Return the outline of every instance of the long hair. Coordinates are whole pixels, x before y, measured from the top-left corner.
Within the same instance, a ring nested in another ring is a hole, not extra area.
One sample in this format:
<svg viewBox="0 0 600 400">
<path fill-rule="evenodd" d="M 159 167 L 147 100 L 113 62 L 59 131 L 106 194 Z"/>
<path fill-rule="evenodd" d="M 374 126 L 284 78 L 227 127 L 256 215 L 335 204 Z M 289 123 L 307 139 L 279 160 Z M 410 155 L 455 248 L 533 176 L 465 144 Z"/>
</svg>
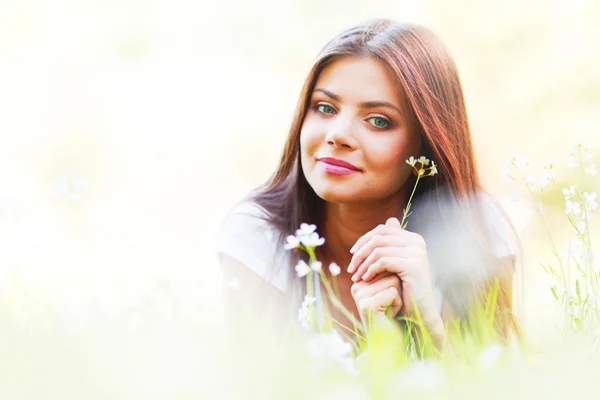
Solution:
<svg viewBox="0 0 600 400">
<path fill-rule="evenodd" d="M 278 167 L 267 183 L 256 191 L 250 198 L 267 211 L 269 223 L 279 231 L 282 239 L 293 233 L 302 222 L 320 224 L 324 201 L 318 197 L 306 180 L 300 162 L 300 133 L 316 82 L 322 70 L 332 62 L 343 57 L 370 57 L 382 63 L 391 73 L 406 102 L 406 107 L 422 140 L 424 155 L 437 163 L 440 173 L 434 177 L 422 180 L 415 194 L 414 202 L 427 193 L 434 194 L 441 202 L 440 192 L 444 192 L 444 198 L 460 213 L 472 210 L 472 200 L 482 190 L 476 167 L 470 131 L 462 88 L 455 63 L 443 43 L 429 30 L 421 26 L 410 24 L 399 24 L 389 20 L 377 19 L 351 28 L 343 32 L 326 44 L 318 56 L 304 83 Z M 475 234 L 485 253 L 487 236 L 485 229 Z M 301 285 L 298 279 L 294 279 L 293 268 L 289 267 L 290 282 L 295 285 Z M 443 212 L 443 207 L 437 207 L 440 218 L 448 220 L 447 213 Z M 509 303 L 497 308 L 504 310 L 511 308 L 510 299 L 497 300 Z M 480 290 L 485 283 L 478 282 Z M 487 251 L 491 247 L 488 240 Z"/>
</svg>

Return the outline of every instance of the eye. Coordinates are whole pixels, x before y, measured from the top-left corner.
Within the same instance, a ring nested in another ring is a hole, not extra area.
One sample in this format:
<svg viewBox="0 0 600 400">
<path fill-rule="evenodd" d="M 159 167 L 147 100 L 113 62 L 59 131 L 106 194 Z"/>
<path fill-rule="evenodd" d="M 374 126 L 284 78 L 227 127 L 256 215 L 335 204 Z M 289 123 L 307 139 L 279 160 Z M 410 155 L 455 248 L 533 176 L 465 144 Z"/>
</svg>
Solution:
<svg viewBox="0 0 600 400">
<path fill-rule="evenodd" d="M 329 104 L 319 103 L 314 107 L 317 111 L 318 112 L 322 114 L 335 114 L 336 112 L 334 108 L 330 105 Z"/>
<path fill-rule="evenodd" d="M 376 127 L 382 129 L 387 128 L 391 126 L 391 122 L 386 118 L 380 116 L 376 116 L 368 119 L 369 122 Z"/>
</svg>

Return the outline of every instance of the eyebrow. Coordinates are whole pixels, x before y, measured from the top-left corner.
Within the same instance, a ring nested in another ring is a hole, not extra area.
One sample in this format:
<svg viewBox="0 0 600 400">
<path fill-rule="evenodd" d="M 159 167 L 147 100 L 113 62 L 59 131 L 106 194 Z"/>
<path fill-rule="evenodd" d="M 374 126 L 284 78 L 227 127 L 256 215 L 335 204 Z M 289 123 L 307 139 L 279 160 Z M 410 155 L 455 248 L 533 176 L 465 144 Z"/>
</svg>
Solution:
<svg viewBox="0 0 600 400">
<path fill-rule="evenodd" d="M 391 103 L 384 101 L 369 101 L 365 102 L 359 104 L 359 108 L 368 108 L 385 107 L 393 109 L 401 115 L 405 114 L 397 107 Z M 312 92 L 320 92 L 338 102 L 341 102 L 341 98 L 340 96 L 329 91 L 321 88 L 317 88 Z"/>
</svg>

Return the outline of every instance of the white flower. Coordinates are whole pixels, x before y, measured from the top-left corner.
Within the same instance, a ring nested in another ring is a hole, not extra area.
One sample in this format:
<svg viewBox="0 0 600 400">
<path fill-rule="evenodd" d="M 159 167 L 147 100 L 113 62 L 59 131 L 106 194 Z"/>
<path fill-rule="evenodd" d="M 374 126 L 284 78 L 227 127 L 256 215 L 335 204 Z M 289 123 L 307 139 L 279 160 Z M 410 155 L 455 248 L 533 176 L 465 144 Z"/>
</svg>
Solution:
<svg viewBox="0 0 600 400">
<path fill-rule="evenodd" d="M 479 352 L 479 360 L 482 365 L 492 365 L 497 363 L 500 357 L 504 351 L 504 348 L 500 345 L 496 343 L 488 346 Z"/>
<path fill-rule="evenodd" d="M 298 277 L 303 277 L 307 275 L 310 271 L 310 269 L 307 263 L 303 260 L 299 260 L 296 266 L 295 265 L 295 270 L 297 274 Z"/>
<path fill-rule="evenodd" d="M 547 185 L 549 181 L 554 181 L 556 178 L 556 174 L 552 171 L 553 165 L 554 164 L 550 163 L 545 166 L 539 181 L 539 187 L 543 187 Z"/>
<path fill-rule="evenodd" d="M 300 242 L 306 247 L 314 247 L 321 246 L 325 241 L 325 239 L 319 237 L 318 233 L 314 232 L 308 236 L 304 236 L 300 237 Z"/>
<path fill-rule="evenodd" d="M 417 161 L 412 155 L 407 161 L 406 159 L 406 163 L 409 164 L 409 165 L 414 167 Z"/>
<path fill-rule="evenodd" d="M 534 176 L 530 175 L 526 177 L 525 176 L 525 181 L 527 184 L 528 185 L 533 185 L 535 179 Z"/>
<path fill-rule="evenodd" d="M 598 206 L 598 204 L 596 200 L 597 195 L 594 191 L 593 193 L 584 192 L 583 196 L 584 198 L 584 202 L 586 211 L 591 212 L 595 211 Z"/>
<path fill-rule="evenodd" d="M 429 176 L 432 176 L 438 173 L 436 164 L 432 160 L 432 165 Z"/>
<path fill-rule="evenodd" d="M 579 165 L 578 161 L 573 155 L 569 155 L 568 158 L 568 166 L 571 167 L 575 167 Z"/>
<path fill-rule="evenodd" d="M 315 261 L 311 263 L 311 269 L 316 272 L 317 272 L 321 271 L 322 267 L 322 263 L 319 261 Z"/>
<path fill-rule="evenodd" d="M 530 158 L 525 156 L 521 157 L 513 158 L 513 163 L 517 168 L 522 169 L 528 167 L 530 163 Z"/>
<path fill-rule="evenodd" d="M 352 355 L 352 347 L 350 343 L 346 342 L 338 332 L 334 330 L 327 333 L 319 333 L 312 336 L 306 344 L 306 350 L 312 361 L 312 369 L 317 372 L 332 369 L 342 369 L 352 374 L 357 374 L 360 372 L 356 369 Z"/>
<path fill-rule="evenodd" d="M 566 188 L 563 189 L 562 192 L 565 198 L 565 200 L 569 200 L 571 197 L 575 196 L 576 190 L 574 186 L 570 186 L 568 189 Z"/>
<path fill-rule="evenodd" d="M 331 272 L 332 276 L 337 276 L 341 273 L 341 269 L 339 265 L 336 263 L 334 262 L 329 265 L 329 271 Z"/>
<path fill-rule="evenodd" d="M 301 223 L 300 227 L 301 228 L 296 231 L 296 236 L 300 238 L 300 237 L 305 236 L 310 236 L 316 229 L 316 225 L 313 224 Z"/>
<path fill-rule="evenodd" d="M 422 166 L 429 165 L 430 162 L 431 161 L 424 156 L 421 156 L 418 160 L 419 164 L 420 162 Z"/>
<path fill-rule="evenodd" d="M 312 316 L 312 311 L 308 306 L 316 302 L 316 298 L 306 295 L 302 304 L 298 311 L 298 320 L 300 321 L 301 325 L 304 329 L 309 329 L 309 323 Z"/>
<path fill-rule="evenodd" d="M 593 164 L 586 168 L 585 167 L 584 173 L 591 176 L 595 176 L 597 173 L 596 166 L 597 165 Z"/>
<path fill-rule="evenodd" d="M 299 247 L 300 243 L 300 241 L 297 237 L 293 235 L 289 235 L 286 240 L 287 242 L 284 246 L 285 249 L 288 250 L 293 249 Z"/>
<path fill-rule="evenodd" d="M 579 215 L 581 212 L 581 206 L 579 202 L 573 202 L 567 199 L 566 204 L 565 214 L 570 215 L 568 214 L 574 213 L 572 214 Z"/>
</svg>

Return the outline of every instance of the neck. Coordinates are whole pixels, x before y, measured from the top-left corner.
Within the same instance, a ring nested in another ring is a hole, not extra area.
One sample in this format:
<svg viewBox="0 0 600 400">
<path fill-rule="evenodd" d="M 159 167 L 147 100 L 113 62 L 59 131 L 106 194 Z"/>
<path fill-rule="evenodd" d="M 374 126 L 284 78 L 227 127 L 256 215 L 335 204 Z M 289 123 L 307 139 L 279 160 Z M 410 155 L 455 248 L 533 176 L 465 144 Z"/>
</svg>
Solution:
<svg viewBox="0 0 600 400">
<path fill-rule="evenodd" d="M 325 202 L 322 217 L 322 235 L 327 239 L 322 251 L 329 262 L 336 261 L 344 271 L 353 256 L 349 251 L 359 238 L 380 224 L 384 224 L 388 218 L 395 217 L 401 219 L 402 213 L 408 201 L 409 192 L 402 190 L 388 198 L 372 202 L 356 203 L 335 203 Z"/>
</svg>

